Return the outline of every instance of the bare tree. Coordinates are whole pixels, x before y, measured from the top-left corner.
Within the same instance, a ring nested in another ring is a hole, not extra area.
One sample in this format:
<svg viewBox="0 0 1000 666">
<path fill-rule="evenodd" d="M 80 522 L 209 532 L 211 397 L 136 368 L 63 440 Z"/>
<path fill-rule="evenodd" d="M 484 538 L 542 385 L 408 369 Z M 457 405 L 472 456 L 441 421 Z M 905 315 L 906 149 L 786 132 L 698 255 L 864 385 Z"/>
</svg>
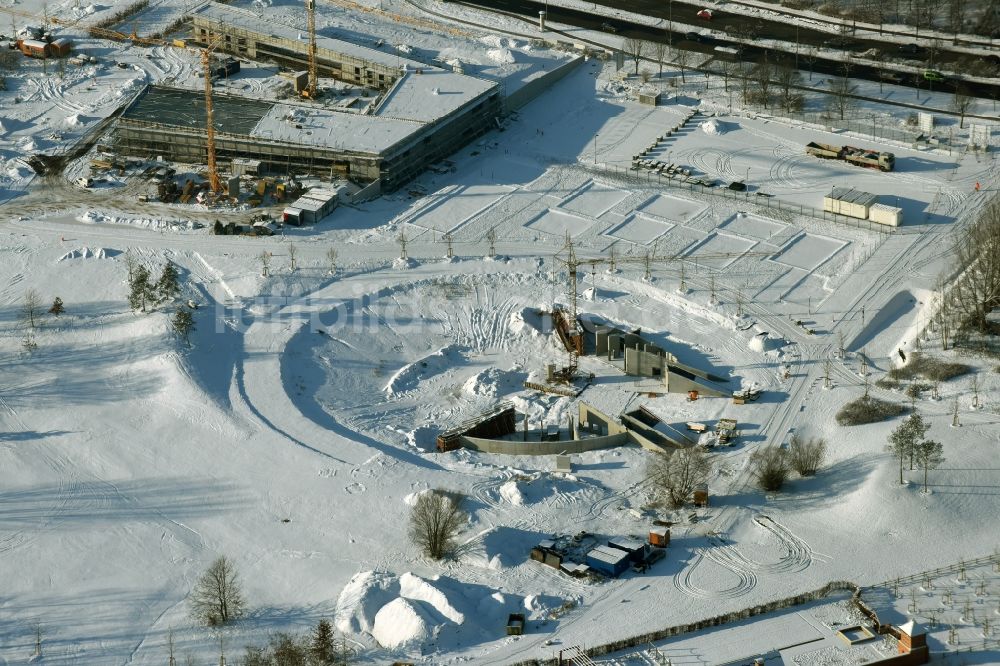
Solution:
<svg viewBox="0 0 1000 666">
<path fill-rule="evenodd" d="M 640 62 L 643 56 L 646 44 L 644 40 L 638 38 L 631 37 L 624 39 L 622 50 L 628 57 L 634 61 L 635 69 L 635 75 L 638 75 Z"/>
<path fill-rule="evenodd" d="M 696 487 L 706 482 L 712 469 L 712 464 L 701 447 L 696 446 L 654 455 L 647 464 L 646 476 L 650 481 L 656 495 L 665 500 L 674 508 L 682 507 L 691 497 Z"/>
<path fill-rule="evenodd" d="M 290 263 L 290 271 L 293 272 L 297 269 L 297 265 L 296 261 L 297 257 L 297 248 L 294 243 L 289 243 L 288 248 L 289 257 Z"/>
<path fill-rule="evenodd" d="M 955 36 L 956 42 L 958 33 L 962 31 L 962 26 L 966 13 L 966 0 L 948 0 L 948 15 L 949 29 Z"/>
<path fill-rule="evenodd" d="M 789 468 L 786 451 L 778 446 L 769 446 L 753 453 L 751 457 L 751 463 L 754 475 L 760 488 L 766 491 L 771 492 L 780 490 L 787 479 Z"/>
<path fill-rule="evenodd" d="M 269 277 L 269 270 L 271 259 L 271 253 L 265 250 L 259 255 L 258 259 L 261 263 L 262 269 L 262 277 Z"/>
<path fill-rule="evenodd" d="M 990 330 L 988 314 L 1000 304 L 1000 202 L 995 201 L 986 206 L 974 222 L 963 229 L 957 241 L 955 251 L 955 265 L 965 268 L 955 281 L 951 293 L 957 323 L 960 329 L 986 333 Z"/>
<path fill-rule="evenodd" d="M 914 453 L 918 468 L 923 471 L 924 481 L 924 492 L 927 492 L 928 484 L 928 471 L 937 468 L 945 459 L 943 455 L 943 447 L 941 443 L 930 440 L 927 440 L 917 443 L 914 449 Z"/>
<path fill-rule="evenodd" d="M 824 461 L 827 447 L 826 441 L 820 438 L 809 438 L 808 440 L 794 434 L 790 441 L 788 455 L 790 467 L 802 476 L 814 476 Z"/>
<path fill-rule="evenodd" d="M 794 92 L 796 87 L 800 82 L 800 76 L 798 71 L 786 65 L 781 65 L 776 68 L 775 75 L 775 80 L 779 87 L 780 103 L 783 109 L 788 112 L 801 108 L 802 101 L 802 96 Z"/>
<path fill-rule="evenodd" d="M 812 80 L 813 68 L 817 58 L 816 49 L 813 47 L 808 47 L 798 56 L 806 63 L 810 82 Z"/>
<path fill-rule="evenodd" d="M 664 62 L 665 62 L 670 51 L 669 45 L 666 42 L 656 41 L 651 43 L 651 49 L 654 57 L 659 67 L 658 77 L 662 79 Z"/>
<path fill-rule="evenodd" d="M 754 67 L 753 72 L 754 79 L 758 90 L 760 94 L 760 102 L 765 109 L 768 108 L 770 97 L 770 91 L 773 75 L 773 66 L 765 59 L 763 62 L 759 63 Z"/>
<path fill-rule="evenodd" d="M 238 575 L 233 561 L 224 556 L 219 556 L 198 581 L 191 595 L 190 604 L 195 617 L 211 627 L 225 624 L 241 616 L 244 610 L 244 601 Z"/>
<path fill-rule="evenodd" d="M 691 59 L 691 52 L 681 48 L 679 48 L 674 51 L 673 56 L 674 61 L 680 72 L 682 80 L 682 83 L 686 83 L 685 74 Z"/>
<path fill-rule="evenodd" d="M 41 298 L 37 291 L 33 289 L 29 289 L 25 291 L 21 307 L 20 316 L 22 324 L 32 332 L 38 327 L 42 310 Z"/>
<path fill-rule="evenodd" d="M 952 100 L 952 109 L 960 115 L 960 129 L 964 127 L 964 118 L 975 99 L 969 94 L 968 89 L 960 85 L 956 87 Z"/>
<path fill-rule="evenodd" d="M 830 103 L 832 110 L 838 113 L 841 120 L 844 120 L 849 111 L 856 105 L 856 101 L 852 96 L 856 89 L 848 77 L 836 77 L 830 81 Z"/>
<path fill-rule="evenodd" d="M 455 538 L 468 517 L 462 507 L 464 496 L 460 494 L 438 489 L 419 495 L 411 512 L 409 533 L 411 540 L 424 554 L 433 559 L 442 559 L 453 551 Z"/>
<path fill-rule="evenodd" d="M 327 249 L 326 256 L 329 266 L 329 270 L 330 274 L 335 274 L 337 270 L 338 253 L 337 248 L 331 247 Z"/>
<path fill-rule="evenodd" d="M 725 92 L 729 93 L 729 88 L 728 86 L 729 80 L 732 76 L 736 75 L 738 67 L 736 63 L 728 60 L 724 60 L 720 62 L 721 67 L 721 71 L 724 81 L 724 88 Z"/>
</svg>

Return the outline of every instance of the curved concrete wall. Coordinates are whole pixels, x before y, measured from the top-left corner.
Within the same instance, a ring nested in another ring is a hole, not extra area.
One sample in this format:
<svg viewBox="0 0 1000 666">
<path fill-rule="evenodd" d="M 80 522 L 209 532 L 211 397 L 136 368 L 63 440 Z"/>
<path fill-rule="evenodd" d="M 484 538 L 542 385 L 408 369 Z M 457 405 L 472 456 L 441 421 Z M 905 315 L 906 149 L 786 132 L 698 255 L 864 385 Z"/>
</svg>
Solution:
<svg viewBox="0 0 1000 666">
<path fill-rule="evenodd" d="M 627 432 L 613 435 L 576 440 L 554 441 L 550 442 L 497 440 L 469 437 L 465 436 L 461 438 L 462 445 L 467 448 L 487 453 L 514 455 L 554 455 L 562 453 L 577 453 L 626 445 L 630 441 Z"/>
</svg>

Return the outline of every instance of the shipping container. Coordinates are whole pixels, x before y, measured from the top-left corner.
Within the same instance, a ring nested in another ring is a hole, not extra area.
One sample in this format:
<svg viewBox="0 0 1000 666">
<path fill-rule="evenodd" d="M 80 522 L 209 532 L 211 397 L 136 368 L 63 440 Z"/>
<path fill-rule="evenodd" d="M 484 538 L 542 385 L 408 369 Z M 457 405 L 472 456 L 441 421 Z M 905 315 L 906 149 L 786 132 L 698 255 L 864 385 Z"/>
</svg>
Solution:
<svg viewBox="0 0 1000 666">
<path fill-rule="evenodd" d="M 877 203 L 872 205 L 869 211 L 869 219 L 874 222 L 889 226 L 897 227 L 901 225 L 902 221 L 902 209 L 897 207 Z"/>
</svg>

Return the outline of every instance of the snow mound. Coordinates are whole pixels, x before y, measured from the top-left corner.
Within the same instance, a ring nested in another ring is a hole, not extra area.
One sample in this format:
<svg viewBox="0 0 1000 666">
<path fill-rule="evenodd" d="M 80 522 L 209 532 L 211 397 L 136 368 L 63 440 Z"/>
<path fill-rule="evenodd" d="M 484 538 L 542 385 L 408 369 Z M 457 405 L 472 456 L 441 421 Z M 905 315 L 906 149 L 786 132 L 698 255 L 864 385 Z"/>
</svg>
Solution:
<svg viewBox="0 0 1000 666">
<path fill-rule="evenodd" d="M 406 495 L 403 499 L 404 503 L 410 506 L 415 506 L 418 499 L 423 495 L 432 491 L 429 489 L 423 489 Z"/>
<path fill-rule="evenodd" d="M 410 258 L 402 259 L 404 258 L 398 258 L 393 261 L 393 268 L 396 270 L 404 270 L 414 268 L 419 264 L 414 259 Z"/>
<path fill-rule="evenodd" d="M 487 52 L 487 56 L 494 62 L 498 64 L 512 64 L 516 62 L 516 60 L 511 50 L 504 48 L 499 49 L 491 49 Z"/>
<path fill-rule="evenodd" d="M 78 127 L 83 125 L 79 114 L 73 114 L 66 117 L 63 123 L 68 127 Z"/>
<path fill-rule="evenodd" d="M 525 501 L 524 495 L 521 492 L 516 481 L 512 480 L 501 485 L 499 489 L 499 493 L 502 499 L 511 504 L 516 506 L 520 506 L 524 505 Z"/>
<path fill-rule="evenodd" d="M 19 145 L 19 149 L 23 152 L 33 152 L 38 150 L 38 145 L 33 139 L 29 137 L 25 137 Z"/>
<path fill-rule="evenodd" d="M 496 49 L 503 48 L 507 45 L 505 38 L 498 35 L 488 35 L 481 38 L 480 42 L 486 46 Z"/>
<path fill-rule="evenodd" d="M 402 367 L 392 376 L 382 389 L 390 396 L 416 389 L 421 381 L 432 376 L 447 371 L 464 360 L 455 346 L 449 345 L 423 358 Z"/>
<path fill-rule="evenodd" d="M 429 640 L 436 633 L 432 618 L 428 614 L 420 605 L 403 598 L 397 598 L 381 608 L 376 615 L 373 628 L 370 633 L 381 646 L 387 648 L 396 648 L 421 644 Z"/>
<path fill-rule="evenodd" d="M 515 312 L 511 314 L 507 326 L 509 332 L 515 335 L 525 334 L 531 337 L 537 337 L 542 334 L 543 322 L 542 317 L 538 316 L 534 310 L 529 307 L 519 312 Z"/>
<path fill-rule="evenodd" d="M 440 428 L 428 426 L 421 426 L 405 433 L 407 445 L 422 450 L 430 450 L 434 448 L 437 435 L 441 432 Z"/>
<path fill-rule="evenodd" d="M 767 353 L 779 349 L 787 344 L 784 338 L 772 336 L 765 332 L 761 332 L 748 341 L 748 348 L 752 351 L 760 353 Z"/>
<path fill-rule="evenodd" d="M 456 609 L 448 597 L 443 591 L 426 580 L 408 572 L 400 576 L 399 580 L 401 597 L 414 601 L 420 601 L 426 603 L 441 615 L 457 625 L 465 623 L 465 615 Z"/>
<path fill-rule="evenodd" d="M 121 217 L 110 215 L 96 211 L 88 211 L 76 217 L 79 222 L 90 224 L 113 224 L 128 225 L 157 230 L 161 229 L 170 231 L 193 230 L 201 227 L 201 224 L 193 221 L 162 220 L 158 219 Z"/>
<path fill-rule="evenodd" d="M 95 248 L 93 249 L 86 247 L 72 250 L 62 255 L 57 261 L 59 262 L 74 259 L 84 259 L 89 258 L 104 259 L 117 253 L 110 251 L 104 248 Z"/>
<path fill-rule="evenodd" d="M 339 595 L 334 621 L 338 630 L 344 633 L 372 633 L 378 611 L 398 596 L 399 584 L 395 576 L 384 572 L 366 571 L 354 575 Z"/>
<path fill-rule="evenodd" d="M 698 125 L 705 134 L 712 136 L 718 136 L 725 133 L 725 130 L 715 118 L 704 121 Z"/>
<path fill-rule="evenodd" d="M 406 44 L 401 43 L 394 46 L 398 51 L 402 53 L 409 54 L 413 51 L 412 47 Z"/>
</svg>

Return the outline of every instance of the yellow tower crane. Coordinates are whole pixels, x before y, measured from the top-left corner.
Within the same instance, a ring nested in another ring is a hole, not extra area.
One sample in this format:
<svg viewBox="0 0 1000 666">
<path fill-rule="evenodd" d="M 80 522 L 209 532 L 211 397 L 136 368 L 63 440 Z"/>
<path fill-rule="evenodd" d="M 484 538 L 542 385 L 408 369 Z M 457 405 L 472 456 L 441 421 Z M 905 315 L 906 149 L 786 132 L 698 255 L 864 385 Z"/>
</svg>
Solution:
<svg viewBox="0 0 1000 666">
<path fill-rule="evenodd" d="M 222 189 L 221 183 L 218 173 L 216 161 L 214 117 L 212 94 L 211 69 L 211 52 L 215 46 L 214 44 L 201 50 L 201 60 L 203 67 L 205 90 L 207 161 L 208 177 L 210 188 L 215 193 L 219 193 Z"/>
<path fill-rule="evenodd" d="M 315 0 L 305 0 L 306 4 L 309 39 L 308 56 L 308 82 L 306 90 L 303 95 L 311 99 L 316 99 L 318 91 L 318 74 L 316 33 L 315 16 Z"/>
</svg>

